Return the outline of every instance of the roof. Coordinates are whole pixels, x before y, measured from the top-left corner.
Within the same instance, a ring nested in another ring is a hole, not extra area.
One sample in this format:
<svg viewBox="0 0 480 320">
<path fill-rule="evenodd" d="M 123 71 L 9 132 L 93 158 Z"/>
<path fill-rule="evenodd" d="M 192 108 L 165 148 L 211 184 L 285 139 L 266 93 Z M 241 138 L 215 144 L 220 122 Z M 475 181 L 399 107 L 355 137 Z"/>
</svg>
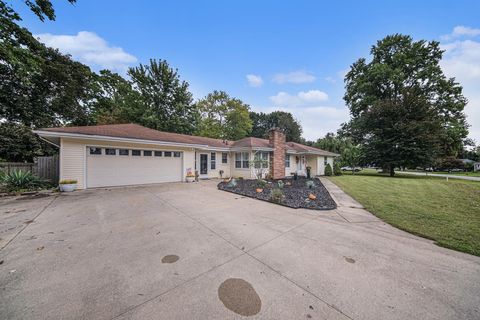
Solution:
<svg viewBox="0 0 480 320">
<path fill-rule="evenodd" d="M 273 147 L 267 139 L 253 137 L 249 137 L 234 141 L 195 136 L 168 132 L 164 132 L 148 128 L 135 124 L 113 124 L 111 125 L 81 126 L 73 127 L 66 127 L 46 128 L 36 131 L 40 135 L 45 135 L 45 132 L 86 135 L 87 136 L 96 136 L 144 140 L 174 143 L 194 145 L 198 145 L 216 148 L 246 148 L 271 149 Z M 298 153 L 310 153 L 319 155 L 334 156 L 339 156 L 337 154 L 320 149 L 293 142 L 287 142 L 286 145 L 287 152 Z"/>
<path fill-rule="evenodd" d="M 232 142 L 218 139 L 166 132 L 164 132 L 148 128 L 135 124 L 114 124 L 110 125 L 85 126 L 69 127 L 45 128 L 38 131 L 44 131 L 60 133 L 76 134 L 122 138 L 146 140 L 186 144 L 190 144 L 207 145 L 207 146 L 221 148 L 230 147 Z"/>
</svg>

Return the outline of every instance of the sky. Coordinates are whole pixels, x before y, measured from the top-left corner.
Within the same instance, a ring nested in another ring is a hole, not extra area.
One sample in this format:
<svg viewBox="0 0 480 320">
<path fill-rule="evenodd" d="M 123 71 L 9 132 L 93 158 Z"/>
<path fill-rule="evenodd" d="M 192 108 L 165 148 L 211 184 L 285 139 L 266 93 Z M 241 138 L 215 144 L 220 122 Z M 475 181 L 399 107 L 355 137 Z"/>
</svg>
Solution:
<svg viewBox="0 0 480 320">
<path fill-rule="evenodd" d="M 252 110 L 266 112 L 282 110 L 291 112 L 301 123 L 305 139 L 315 140 L 330 132 L 336 132 L 342 123 L 349 120 L 349 112 L 343 100 L 344 88 L 343 77 L 353 62 L 362 57 L 369 58 L 370 47 L 387 35 L 396 33 L 409 34 L 416 40 L 438 40 L 445 52 L 441 65 L 447 76 L 454 77 L 464 88 L 464 94 L 470 102 L 465 109 L 470 126 L 470 137 L 480 143 L 480 1 L 318 1 L 176 1 L 78 0 L 75 5 L 68 4 L 66 0 L 53 0 L 57 16 L 56 21 L 40 22 L 22 3 L 15 1 L 14 7 L 23 17 L 21 24 L 26 27 L 43 42 L 90 66 L 95 71 L 106 68 L 124 75 L 128 67 L 148 62 L 152 58 L 167 60 L 172 67 L 177 68 L 182 79 L 188 82 L 195 99 L 200 99 L 213 90 L 222 90 L 250 105 Z"/>
</svg>

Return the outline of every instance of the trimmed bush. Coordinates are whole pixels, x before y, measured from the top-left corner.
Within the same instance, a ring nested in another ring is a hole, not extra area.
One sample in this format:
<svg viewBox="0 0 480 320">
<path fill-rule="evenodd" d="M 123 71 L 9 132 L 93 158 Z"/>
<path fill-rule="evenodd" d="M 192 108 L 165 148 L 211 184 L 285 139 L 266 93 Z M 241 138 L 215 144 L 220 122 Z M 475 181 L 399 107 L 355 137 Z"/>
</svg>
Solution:
<svg viewBox="0 0 480 320">
<path fill-rule="evenodd" d="M 343 174 L 342 173 L 340 166 L 338 162 L 335 162 L 334 165 L 333 172 L 335 176 L 339 176 Z"/>
<path fill-rule="evenodd" d="M 270 199 L 272 202 L 278 203 L 282 202 L 283 198 L 284 198 L 284 194 L 282 190 L 278 188 L 273 188 L 271 192 Z"/>
<path fill-rule="evenodd" d="M 325 176 L 332 176 L 332 168 L 330 164 L 328 163 L 325 168 Z"/>
</svg>

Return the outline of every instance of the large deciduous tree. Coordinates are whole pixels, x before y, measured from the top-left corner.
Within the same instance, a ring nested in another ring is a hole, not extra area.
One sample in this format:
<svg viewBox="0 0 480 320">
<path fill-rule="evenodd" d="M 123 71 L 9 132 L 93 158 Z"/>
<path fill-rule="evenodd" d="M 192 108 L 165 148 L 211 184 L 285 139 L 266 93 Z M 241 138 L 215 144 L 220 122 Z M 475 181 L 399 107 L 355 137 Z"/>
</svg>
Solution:
<svg viewBox="0 0 480 320">
<path fill-rule="evenodd" d="M 431 165 L 437 156 L 450 155 L 462 149 L 463 141 L 468 133 L 464 110 L 467 101 L 462 94 L 462 88 L 452 79 L 445 78 L 439 64 L 443 54 L 438 42 L 415 41 L 409 36 L 395 34 L 378 41 L 371 49 L 372 59 L 369 63 L 363 58 L 354 63 L 345 78 L 346 88 L 344 99 L 349 107 L 352 119 L 342 128 L 357 142 L 361 143 L 364 162 L 387 168 L 393 177 L 395 167 L 402 166 L 410 167 Z"/>
<path fill-rule="evenodd" d="M 171 68 L 165 60 L 159 60 L 151 59 L 148 65 L 141 64 L 137 67 L 130 68 L 128 72 L 134 87 L 141 95 L 141 99 L 143 104 L 143 113 L 138 119 L 138 123 L 151 128 L 159 130 L 179 133 L 190 134 L 194 132 L 197 118 L 197 113 L 195 107 L 192 103 L 193 99 L 189 89 L 189 84 L 185 81 L 181 81 L 177 70 Z"/>
<path fill-rule="evenodd" d="M 282 111 L 273 111 L 275 112 L 267 113 L 260 112 L 258 113 L 254 112 L 250 112 L 250 117 L 253 123 L 252 132 L 252 137 L 267 138 L 268 136 L 268 132 L 271 128 L 276 127 L 283 129 L 286 135 L 286 140 L 300 143 L 303 142 L 302 136 L 302 128 L 299 122 L 295 119 L 291 113 Z"/>
<path fill-rule="evenodd" d="M 94 75 L 87 66 L 72 60 L 69 56 L 61 54 L 57 50 L 47 47 L 41 43 L 26 29 L 19 26 L 20 16 L 3 1 L 0 1 L 0 118 L 9 121 L 21 123 L 31 127 L 51 126 L 69 122 L 87 125 L 89 117 L 89 103 L 92 93 L 92 84 Z M 49 1 L 25 1 L 39 17 L 55 18 L 53 9 Z"/>
<path fill-rule="evenodd" d="M 252 122 L 249 116 L 249 106 L 238 99 L 232 98 L 224 91 L 214 91 L 196 103 L 197 110 L 200 114 L 200 118 L 197 129 L 196 134 L 202 136 L 223 139 L 236 140 L 241 139 L 250 134 L 252 127 Z"/>
</svg>

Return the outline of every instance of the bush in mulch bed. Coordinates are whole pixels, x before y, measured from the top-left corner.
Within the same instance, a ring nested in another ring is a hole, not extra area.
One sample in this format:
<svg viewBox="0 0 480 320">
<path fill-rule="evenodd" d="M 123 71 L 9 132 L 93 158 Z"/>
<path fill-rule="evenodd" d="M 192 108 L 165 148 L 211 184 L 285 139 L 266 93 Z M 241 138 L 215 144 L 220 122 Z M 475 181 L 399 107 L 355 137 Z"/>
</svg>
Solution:
<svg viewBox="0 0 480 320">
<path fill-rule="evenodd" d="M 326 189 L 318 178 L 310 179 L 300 177 L 296 180 L 291 179 L 279 180 L 268 180 L 266 184 L 262 181 L 251 179 L 235 179 L 235 183 L 227 182 L 219 182 L 218 189 L 258 199 L 275 203 L 294 208 L 303 208 L 321 210 L 329 210 L 336 209 L 336 204 Z M 261 192 L 257 192 L 257 189 L 263 189 Z"/>
</svg>

